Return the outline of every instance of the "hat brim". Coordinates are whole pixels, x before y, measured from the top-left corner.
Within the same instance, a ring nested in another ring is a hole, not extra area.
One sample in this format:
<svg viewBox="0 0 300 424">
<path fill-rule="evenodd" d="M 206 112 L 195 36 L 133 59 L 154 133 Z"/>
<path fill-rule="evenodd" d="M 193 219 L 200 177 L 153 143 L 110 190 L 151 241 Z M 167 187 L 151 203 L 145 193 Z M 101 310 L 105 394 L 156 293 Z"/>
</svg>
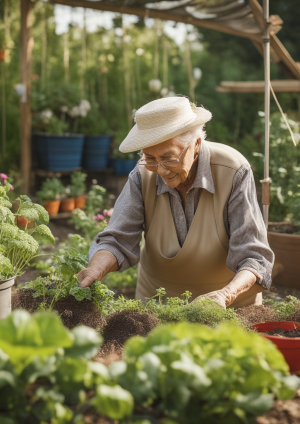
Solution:
<svg viewBox="0 0 300 424">
<path fill-rule="evenodd" d="M 127 153 L 141 150 L 161 143 L 185 132 L 197 126 L 203 125 L 212 118 L 211 112 L 201 107 L 197 107 L 193 109 L 194 115 L 192 119 L 180 126 L 174 128 L 174 124 L 166 124 L 149 129 L 139 130 L 136 123 L 127 136 L 120 145 L 119 150 L 123 153 Z"/>
</svg>

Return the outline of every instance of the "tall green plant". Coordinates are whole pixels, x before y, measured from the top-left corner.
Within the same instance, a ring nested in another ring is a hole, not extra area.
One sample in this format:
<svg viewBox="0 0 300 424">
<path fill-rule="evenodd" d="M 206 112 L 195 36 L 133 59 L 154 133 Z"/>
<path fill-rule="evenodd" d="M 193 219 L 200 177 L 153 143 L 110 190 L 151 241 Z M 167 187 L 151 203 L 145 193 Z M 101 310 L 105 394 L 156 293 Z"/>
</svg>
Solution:
<svg viewBox="0 0 300 424">
<path fill-rule="evenodd" d="M 20 196 L 17 200 L 19 201 L 19 207 L 15 215 L 9 210 L 12 206 L 8 199 L 7 192 L 10 188 L 9 184 L 5 186 L 0 186 L 0 265 L 1 269 L 0 274 L 0 279 L 6 279 L 21 274 L 23 269 L 36 254 L 39 246 L 37 239 L 45 239 L 52 244 L 56 241 L 47 225 L 49 221 L 49 216 L 47 212 L 41 205 L 32 203 L 31 199 L 25 195 Z M 17 227 L 17 219 L 20 217 L 25 219 L 26 224 L 23 231 Z M 32 228 L 27 227 L 30 221 Z"/>
</svg>

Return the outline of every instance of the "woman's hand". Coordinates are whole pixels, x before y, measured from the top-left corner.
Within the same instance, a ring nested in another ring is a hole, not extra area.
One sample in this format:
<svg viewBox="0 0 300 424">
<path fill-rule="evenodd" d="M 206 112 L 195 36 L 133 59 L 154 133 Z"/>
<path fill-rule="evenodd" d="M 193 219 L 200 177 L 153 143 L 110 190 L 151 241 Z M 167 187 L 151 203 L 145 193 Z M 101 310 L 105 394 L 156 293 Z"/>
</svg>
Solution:
<svg viewBox="0 0 300 424">
<path fill-rule="evenodd" d="M 76 275 L 81 283 L 80 286 L 83 288 L 88 287 L 95 281 L 101 281 L 109 272 L 113 272 L 118 270 L 118 263 L 116 257 L 109 251 L 105 250 L 101 250 L 96 253 L 91 260 L 87 268 L 81 271 Z"/>
<path fill-rule="evenodd" d="M 239 295 L 247 291 L 254 285 L 258 278 L 250 271 L 246 270 L 242 270 L 237 274 L 229 284 L 222 289 L 208 293 L 204 295 L 199 296 L 195 298 L 193 302 L 205 298 L 209 298 L 214 301 L 220 306 L 225 309 L 236 300 Z"/>
</svg>

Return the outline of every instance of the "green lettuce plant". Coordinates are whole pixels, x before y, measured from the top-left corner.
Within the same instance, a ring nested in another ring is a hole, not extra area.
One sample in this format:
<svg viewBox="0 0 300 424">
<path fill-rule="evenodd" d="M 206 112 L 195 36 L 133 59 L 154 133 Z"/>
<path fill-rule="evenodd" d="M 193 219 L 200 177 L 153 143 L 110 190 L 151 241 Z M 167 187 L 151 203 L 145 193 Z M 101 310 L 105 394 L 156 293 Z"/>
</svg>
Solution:
<svg viewBox="0 0 300 424">
<path fill-rule="evenodd" d="M 97 332 L 88 327 L 80 326 L 71 331 L 65 328 L 57 315 L 49 312 L 30 315 L 27 311 L 17 310 L 4 320 L 0 321 L 0 424 L 82 424 L 86 421 L 85 416 L 101 414 L 111 419 L 121 420 L 131 416 L 133 405 L 133 397 L 129 392 L 123 389 L 113 381 L 104 365 L 91 360 L 96 354 L 103 341 Z"/>
<path fill-rule="evenodd" d="M 28 196 L 22 195 L 18 198 L 19 204 L 17 212 L 13 214 L 10 209 L 12 206 L 8 199 L 7 192 L 10 189 L 9 184 L 5 186 L 0 186 L 0 279 L 4 280 L 21 274 L 25 266 L 35 257 L 38 250 L 39 244 L 38 240 L 46 240 L 52 244 L 56 241 L 47 225 L 49 221 L 49 216 L 46 210 L 40 204 L 34 204 Z M 24 230 L 18 228 L 17 223 L 19 218 L 23 219 L 22 223 L 25 223 Z"/>
<path fill-rule="evenodd" d="M 276 312 L 281 320 L 287 319 L 289 316 L 296 312 L 298 308 L 300 305 L 300 300 L 293 296 L 289 295 L 282 301 L 277 301 L 273 299 L 268 299 L 264 301 L 264 304 L 266 304 L 270 305 L 272 309 Z"/>
<path fill-rule="evenodd" d="M 135 400 L 135 409 L 141 420 L 145 415 L 157 418 L 174 420 L 181 424 L 213 424 L 218 422 L 224 424 L 250 424 L 256 416 L 262 415 L 270 409 L 276 396 L 281 399 L 292 399 L 299 385 L 299 377 L 289 375 L 289 369 L 282 355 L 273 344 L 257 334 L 247 332 L 232 323 L 224 323 L 216 329 L 194 324 L 181 323 L 173 325 L 159 326 L 149 334 L 147 338 L 137 336 L 128 340 L 125 345 L 124 360 L 114 363 L 110 367 L 110 373 L 117 383 L 126 390 L 130 390 Z"/>
</svg>

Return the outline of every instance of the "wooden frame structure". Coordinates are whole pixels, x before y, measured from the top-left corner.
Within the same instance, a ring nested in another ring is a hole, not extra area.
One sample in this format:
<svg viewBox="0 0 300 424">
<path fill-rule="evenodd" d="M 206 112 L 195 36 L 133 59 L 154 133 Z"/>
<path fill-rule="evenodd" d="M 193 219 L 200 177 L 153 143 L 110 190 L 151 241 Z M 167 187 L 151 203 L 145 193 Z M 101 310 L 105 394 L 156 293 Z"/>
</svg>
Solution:
<svg viewBox="0 0 300 424">
<path fill-rule="evenodd" d="M 191 16 L 182 16 L 171 11 L 159 10 L 151 9 L 143 7 L 133 7 L 114 2 L 80 0 L 49 0 L 50 3 L 65 5 L 75 7 L 80 7 L 104 11 L 108 11 L 127 14 L 131 14 L 143 17 L 148 17 L 175 21 L 215 30 L 250 39 L 261 53 L 263 50 L 263 35 L 265 24 L 262 8 L 257 0 L 247 0 L 261 32 L 257 33 L 245 32 L 240 29 L 233 28 L 225 25 L 222 21 L 215 21 L 207 19 L 197 19 Z M 31 36 L 32 17 L 34 1 L 30 0 L 20 0 L 21 10 L 21 82 L 26 86 L 26 101 L 22 103 L 20 107 L 21 147 L 21 170 L 24 183 L 24 192 L 30 193 L 31 157 L 31 122 L 30 87 L 31 63 L 33 44 L 33 40 Z M 281 29 L 282 20 L 276 16 L 271 16 L 269 26 L 271 54 L 271 58 L 283 67 L 289 73 L 292 78 L 300 79 L 300 68 L 299 64 L 295 62 L 275 34 Z"/>
<path fill-rule="evenodd" d="M 216 87 L 216 91 L 224 93 L 264 93 L 265 81 L 221 81 L 220 86 Z M 274 92 L 296 93 L 300 93 L 300 80 L 273 80 L 271 82 Z"/>
</svg>

